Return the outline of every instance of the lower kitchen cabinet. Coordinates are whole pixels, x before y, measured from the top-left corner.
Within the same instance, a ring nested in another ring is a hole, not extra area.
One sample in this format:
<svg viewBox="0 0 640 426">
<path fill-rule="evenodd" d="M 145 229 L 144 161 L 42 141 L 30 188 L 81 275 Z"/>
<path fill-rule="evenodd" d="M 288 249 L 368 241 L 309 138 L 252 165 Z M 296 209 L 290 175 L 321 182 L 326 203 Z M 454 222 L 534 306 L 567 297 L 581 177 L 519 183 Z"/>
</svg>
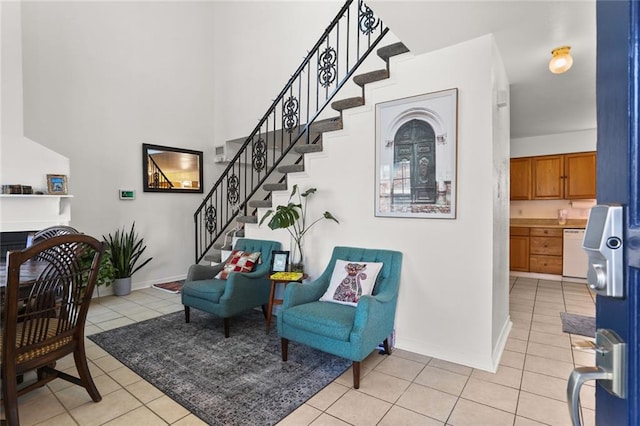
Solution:
<svg viewBox="0 0 640 426">
<path fill-rule="evenodd" d="M 514 271 L 544 273 L 548 274 L 561 275 L 563 266 L 562 255 L 563 230 L 559 228 L 538 228 L 510 227 L 510 270 Z"/>
</svg>

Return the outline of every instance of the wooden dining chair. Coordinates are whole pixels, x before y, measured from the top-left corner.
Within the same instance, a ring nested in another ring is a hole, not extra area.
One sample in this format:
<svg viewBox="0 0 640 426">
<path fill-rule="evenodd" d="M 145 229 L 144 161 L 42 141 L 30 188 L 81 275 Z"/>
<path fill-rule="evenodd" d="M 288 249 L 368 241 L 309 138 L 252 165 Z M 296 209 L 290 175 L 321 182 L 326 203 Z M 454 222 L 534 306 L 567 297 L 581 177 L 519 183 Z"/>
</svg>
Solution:
<svg viewBox="0 0 640 426">
<path fill-rule="evenodd" d="M 90 236 L 82 234 L 67 234 L 46 239 L 23 250 L 9 252 L 8 257 L 6 286 L 1 288 L 2 326 L 1 355 L 2 397 L 6 420 L 10 426 L 19 426 L 18 397 L 57 378 L 63 379 L 84 387 L 94 402 L 100 401 L 101 397 L 91 377 L 86 358 L 84 342 L 84 330 L 86 318 L 104 249 L 103 243 Z M 72 353 L 79 378 L 55 369 L 55 361 Z M 18 387 L 18 377 L 31 370 L 37 370 L 37 378 L 32 382 L 27 381 Z"/>
<path fill-rule="evenodd" d="M 56 236 L 72 234 L 76 234 L 80 232 L 74 228 L 69 226 L 63 225 L 56 225 L 41 230 L 35 233 L 33 237 L 32 244 L 35 244 L 43 240 Z"/>
</svg>

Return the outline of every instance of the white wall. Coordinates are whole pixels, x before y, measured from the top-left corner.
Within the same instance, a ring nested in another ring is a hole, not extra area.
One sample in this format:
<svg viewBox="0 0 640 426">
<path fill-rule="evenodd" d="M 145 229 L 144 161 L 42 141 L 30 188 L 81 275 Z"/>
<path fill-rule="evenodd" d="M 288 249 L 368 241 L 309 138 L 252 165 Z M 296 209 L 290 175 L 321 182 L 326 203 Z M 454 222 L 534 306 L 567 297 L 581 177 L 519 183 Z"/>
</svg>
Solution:
<svg viewBox="0 0 640 426">
<path fill-rule="evenodd" d="M 522 138 L 515 138 L 511 140 L 511 158 L 522 157 L 560 154 L 564 153 L 594 151 L 596 150 L 597 134 L 597 129 L 586 129 L 586 130 Z"/>
<path fill-rule="evenodd" d="M 340 226 L 328 221 L 320 223 L 307 234 L 305 245 L 306 266 L 313 277 L 323 270 L 335 245 L 394 249 L 403 252 L 404 257 L 396 322 L 397 344 L 400 348 L 483 369 L 493 370 L 501 348 L 495 348 L 505 337 L 501 332 L 508 331 L 508 255 L 498 247 L 507 241 L 508 207 L 508 187 L 506 183 L 508 151 L 508 112 L 495 112 L 494 90 L 507 84 L 499 58 L 494 56 L 492 36 L 486 36 L 447 49 L 415 57 L 408 55 L 392 59 L 391 79 L 366 86 L 366 106 L 345 111 L 344 130 L 324 134 L 324 153 L 308 155 L 305 161 L 305 172 L 289 176 L 289 187 L 296 183 L 303 189 L 315 186 L 318 190 L 309 203 L 310 217 L 315 218 L 328 209 L 340 220 Z M 375 143 L 376 139 L 375 104 L 381 102 L 447 89 L 458 88 L 458 181 L 457 216 L 456 220 L 387 218 L 374 216 Z M 247 235 L 281 240 L 285 246 L 289 243 L 286 233 L 255 225 L 247 227 Z M 274 196 L 274 205 L 286 203 L 289 194 L 283 191 Z"/>
</svg>

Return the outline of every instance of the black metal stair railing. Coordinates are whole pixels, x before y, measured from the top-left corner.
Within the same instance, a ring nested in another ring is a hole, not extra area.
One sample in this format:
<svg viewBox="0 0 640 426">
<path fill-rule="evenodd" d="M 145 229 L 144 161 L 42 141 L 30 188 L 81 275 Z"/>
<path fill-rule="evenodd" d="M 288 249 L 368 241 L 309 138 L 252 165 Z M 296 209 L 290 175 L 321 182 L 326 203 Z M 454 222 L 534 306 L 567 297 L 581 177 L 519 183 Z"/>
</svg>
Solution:
<svg viewBox="0 0 640 426">
<path fill-rule="evenodd" d="M 149 173 L 148 184 L 150 188 L 171 188 L 174 186 L 170 180 L 165 174 L 160 167 L 154 160 L 150 154 L 148 157 L 148 169 Z"/>
<path fill-rule="evenodd" d="M 247 215 L 248 201 L 257 196 L 262 185 L 285 180 L 274 173 L 279 165 L 286 162 L 285 157 L 293 155 L 292 149 L 297 142 L 311 144 L 319 141 L 319 135 L 314 133 L 311 125 L 389 30 L 362 0 L 348 0 L 311 50 L 230 162 L 194 214 L 196 262 L 200 261 L 238 215 Z M 290 162 L 300 163 L 301 157 Z"/>
</svg>

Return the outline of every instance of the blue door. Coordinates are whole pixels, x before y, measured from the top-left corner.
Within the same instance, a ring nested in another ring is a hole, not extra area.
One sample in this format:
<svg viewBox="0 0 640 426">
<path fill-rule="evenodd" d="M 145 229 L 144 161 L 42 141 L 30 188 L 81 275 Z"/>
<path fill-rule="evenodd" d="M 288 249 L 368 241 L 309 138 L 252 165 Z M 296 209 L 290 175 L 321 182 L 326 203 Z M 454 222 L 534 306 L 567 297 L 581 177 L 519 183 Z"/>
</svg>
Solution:
<svg viewBox="0 0 640 426">
<path fill-rule="evenodd" d="M 597 108 L 598 130 L 597 155 L 597 198 L 599 204 L 610 203 L 623 204 L 625 212 L 625 299 L 616 299 L 598 296 L 596 306 L 596 327 L 614 330 L 627 344 L 627 374 L 628 386 L 626 400 L 611 395 L 600 386 L 596 386 L 596 425 L 601 426 L 640 425 L 638 376 L 639 372 L 639 349 L 638 326 L 640 318 L 640 158 L 638 142 L 639 120 L 638 90 L 640 69 L 638 65 L 638 40 L 640 21 L 640 3 L 636 0 L 615 1 L 597 0 Z"/>
</svg>

